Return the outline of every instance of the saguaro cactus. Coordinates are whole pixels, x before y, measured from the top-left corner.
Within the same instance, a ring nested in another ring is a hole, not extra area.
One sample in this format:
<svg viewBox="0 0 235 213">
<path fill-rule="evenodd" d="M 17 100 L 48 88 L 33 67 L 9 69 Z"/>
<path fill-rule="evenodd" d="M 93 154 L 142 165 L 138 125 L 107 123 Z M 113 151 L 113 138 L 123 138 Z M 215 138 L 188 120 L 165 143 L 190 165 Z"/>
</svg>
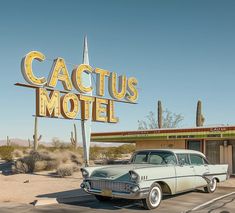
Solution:
<svg viewBox="0 0 235 213">
<path fill-rule="evenodd" d="M 77 148 L 77 135 L 76 124 L 74 124 L 74 137 L 73 134 L 73 130 L 71 133 L 71 139 L 70 137 L 72 147 L 75 149 Z"/>
<path fill-rule="evenodd" d="M 10 146 L 11 141 L 10 140 L 8 135 L 7 138 L 7 142 L 6 140 L 7 146 Z"/>
<path fill-rule="evenodd" d="M 33 138 L 34 142 L 34 151 L 36 151 L 38 147 L 39 141 L 41 140 L 42 136 L 41 134 L 38 138 L 38 127 L 37 116 L 35 116 L 34 132 Z"/>
<path fill-rule="evenodd" d="M 161 101 L 158 101 L 158 128 L 162 128 L 162 106 Z"/>
<path fill-rule="evenodd" d="M 28 148 L 31 148 L 31 142 L 29 138 L 28 141 Z"/>
<path fill-rule="evenodd" d="M 202 104 L 200 100 L 197 102 L 196 120 L 196 126 L 198 127 L 203 126 L 205 119 L 202 113 Z"/>
</svg>

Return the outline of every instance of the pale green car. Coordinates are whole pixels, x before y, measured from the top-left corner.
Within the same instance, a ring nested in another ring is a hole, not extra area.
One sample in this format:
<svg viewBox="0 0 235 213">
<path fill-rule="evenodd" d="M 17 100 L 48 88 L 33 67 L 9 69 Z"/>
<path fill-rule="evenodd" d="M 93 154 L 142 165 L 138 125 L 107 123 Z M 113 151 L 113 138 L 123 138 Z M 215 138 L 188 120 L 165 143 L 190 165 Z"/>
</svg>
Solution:
<svg viewBox="0 0 235 213">
<path fill-rule="evenodd" d="M 163 194 L 171 195 L 203 187 L 206 192 L 211 193 L 216 190 L 217 182 L 225 181 L 228 177 L 228 165 L 213 165 L 208 162 L 204 154 L 200 152 L 191 150 L 179 149 L 158 149 L 154 150 L 141 150 L 134 153 L 129 163 L 124 165 L 112 165 L 93 167 L 86 167 L 81 169 L 82 174 L 84 179 L 81 186 L 86 192 L 95 195 L 99 201 L 105 201 L 114 198 L 137 199 L 142 200 L 143 205 L 147 209 L 152 209 L 158 207 L 160 204 Z"/>
</svg>

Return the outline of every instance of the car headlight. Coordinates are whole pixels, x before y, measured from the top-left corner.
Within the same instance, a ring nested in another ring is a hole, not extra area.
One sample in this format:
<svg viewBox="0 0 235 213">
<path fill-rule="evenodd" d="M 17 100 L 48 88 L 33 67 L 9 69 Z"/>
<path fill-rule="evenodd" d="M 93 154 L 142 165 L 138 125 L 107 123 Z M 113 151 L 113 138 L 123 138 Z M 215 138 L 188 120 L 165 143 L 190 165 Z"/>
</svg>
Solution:
<svg viewBox="0 0 235 213">
<path fill-rule="evenodd" d="M 136 182 L 139 181 L 139 176 L 136 172 L 132 171 L 129 171 L 130 176 L 131 180 Z"/>
<path fill-rule="evenodd" d="M 81 171 L 83 178 L 87 178 L 89 175 L 89 173 L 86 169 L 82 168 L 81 167 Z"/>
</svg>

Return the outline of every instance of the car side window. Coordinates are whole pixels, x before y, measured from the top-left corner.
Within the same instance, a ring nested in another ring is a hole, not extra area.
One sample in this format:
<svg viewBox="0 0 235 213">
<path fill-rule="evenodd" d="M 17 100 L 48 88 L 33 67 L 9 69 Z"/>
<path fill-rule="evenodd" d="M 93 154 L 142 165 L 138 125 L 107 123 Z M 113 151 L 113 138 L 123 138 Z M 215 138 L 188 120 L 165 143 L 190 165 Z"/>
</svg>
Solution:
<svg viewBox="0 0 235 213">
<path fill-rule="evenodd" d="M 148 159 L 148 153 L 139 153 L 137 154 L 136 154 L 134 158 L 133 163 L 139 164 L 143 163 L 147 163 Z"/>
<path fill-rule="evenodd" d="M 152 152 L 150 155 L 149 159 L 149 163 L 151 164 L 160 165 L 174 165 L 176 164 L 176 160 L 174 154 L 169 152 Z"/>
<path fill-rule="evenodd" d="M 150 155 L 149 162 L 151 164 L 156 164 L 159 165 L 164 163 L 162 162 L 164 162 L 162 157 L 156 154 L 152 155 Z"/>
<path fill-rule="evenodd" d="M 190 154 L 190 158 L 191 164 L 196 165 L 204 165 L 204 160 L 201 156 L 193 154 Z"/>
<path fill-rule="evenodd" d="M 169 156 L 165 157 L 165 162 L 166 160 L 167 164 L 171 164 L 176 165 L 177 163 L 175 156 L 173 154 L 171 155 L 167 155 Z"/>
<path fill-rule="evenodd" d="M 189 165 L 190 164 L 188 156 L 188 154 L 177 154 L 177 156 L 179 164 L 184 165 Z"/>
</svg>

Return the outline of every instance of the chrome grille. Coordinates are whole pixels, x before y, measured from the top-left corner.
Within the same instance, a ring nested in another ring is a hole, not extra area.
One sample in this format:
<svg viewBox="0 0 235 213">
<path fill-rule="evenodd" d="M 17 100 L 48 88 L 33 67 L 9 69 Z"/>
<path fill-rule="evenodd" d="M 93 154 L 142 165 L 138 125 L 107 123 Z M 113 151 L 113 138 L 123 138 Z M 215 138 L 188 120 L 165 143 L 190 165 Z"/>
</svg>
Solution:
<svg viewBox="0 0 235 213">
<path fill-rule="evenodd" d="M 118 192 L 129 192 L 129 188 L 128 184 L 120 182 L 116 182 L 105 180 L 94 180 L 90 181 L 90 183 L 91 189 L 100 190 L 107 189 Z"/>
</svg>

